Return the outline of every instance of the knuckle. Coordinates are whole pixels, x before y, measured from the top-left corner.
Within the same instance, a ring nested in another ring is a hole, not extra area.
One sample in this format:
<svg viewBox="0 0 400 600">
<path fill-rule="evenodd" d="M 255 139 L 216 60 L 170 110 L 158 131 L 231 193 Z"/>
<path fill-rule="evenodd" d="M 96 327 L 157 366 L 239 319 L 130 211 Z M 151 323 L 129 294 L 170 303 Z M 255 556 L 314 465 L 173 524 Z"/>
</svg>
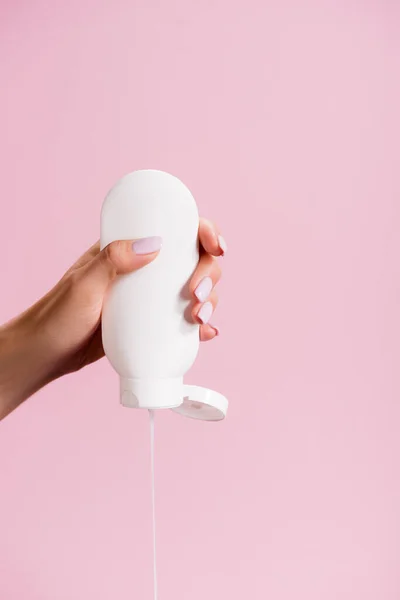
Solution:
<svg viewBox="0 0 400 600">
<path fill-rule="evenodd" d="M 114 241 L 104 248 L 103 253 L 104 251 L 104 258 L 107 263 L 112 271 L 117 271 L 120 262 L 121 250 L 121 241 Z"/>
<path fill-rule="evenodd" d="M 211 296 L 210 301 L 212 302 L 214 309 L 214 311 L 217 306 L 219 301 L 219 299 L 218 294 L 214 291 Z"/>
<path fill-rule="evenodd" d="M 80 290 L 82 286 L 82 274 L 77 270 L 72 271 L 68 271 L 58 283 L 55 289 L 59 290 L 59 297 L 62 298 L 68 302 L 73 301 L 77 298 L 80 293 Z"/>
<path fill-rule="evenodd" d="M 212 269 L 215 261 L 214 257 L 211 254 L 207 253 L 203 256 L 204 264 L 210 269 Z"/>
<path fill-rule="evenodd" d="M 104 248 L 104 257 L 108 262 L 113 263 L 115 259 L 116 250 L 116 246 L 114 241 Z"/>
<path fill-rule="evenodd" d="M 213 273 L 215 282 L 221 281 L 220 280 L 222 276 L 222 269 L 218 262 L 214 258 Z"/>
<path fill-rule="evenodd" d="M 66 274 L 65 279 L 66 287 L 71 293 L 75 291 L 80 284 L 82 280 L 82 274 L 79 269 L 77 270 L 73 270 Z"/>
</svg>

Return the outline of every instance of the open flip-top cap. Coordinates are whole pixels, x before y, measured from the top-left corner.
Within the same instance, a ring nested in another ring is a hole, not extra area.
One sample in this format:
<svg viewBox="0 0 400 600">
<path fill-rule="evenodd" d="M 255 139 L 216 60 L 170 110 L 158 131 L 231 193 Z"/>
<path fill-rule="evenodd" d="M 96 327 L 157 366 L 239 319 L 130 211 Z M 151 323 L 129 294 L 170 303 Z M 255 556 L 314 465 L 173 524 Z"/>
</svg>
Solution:
<svg viewBox="0 0 400 600">
<path fill-rule="evenodd" d="M 184 399 L 181 405 L 172 409 L 176 413 L 190 418 L 209 421 L 218 421 L 224 419 L 226 415 L 228 407 L 228 400 L 221 394 L 215 391 L 201 387 L 189 385 L 184 385 Z"/>
</svg>

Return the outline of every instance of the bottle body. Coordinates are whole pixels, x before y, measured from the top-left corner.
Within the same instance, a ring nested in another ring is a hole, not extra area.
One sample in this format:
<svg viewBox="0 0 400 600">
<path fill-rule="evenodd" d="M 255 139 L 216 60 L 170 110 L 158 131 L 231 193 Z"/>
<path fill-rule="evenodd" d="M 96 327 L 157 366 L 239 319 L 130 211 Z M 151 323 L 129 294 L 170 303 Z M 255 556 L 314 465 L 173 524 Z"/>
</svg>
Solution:
<svg viewBox="0 0 400 600">
<path fill-rule="evenodd" d="M 108 359 L 120 377 L 121 401 L 124 405 L 148 408 L 169 408 L 179 406 L 183 401 L 183 375 L 192 365 L 197 355 L 199 346 L 199 326 L 190 321 L 191 300 L 188 289 L 188 283 L 198 263 L 198 232 L 199 218 L 196 204 L 192 195 L 182 182 L 171 175 L 158 171 L 146 170 L 133 172 L 120 180 L 111 190 L 104 201 L 101 214 L 101 248 L 118 239 L 136 239 L 151 236 L 162 236 L 163 243 L 160 253 L 154 261 L 138 271 L 117 277 L 110 287 L 104 302 L 102 318 L 103 345 Z"/>
</svg>

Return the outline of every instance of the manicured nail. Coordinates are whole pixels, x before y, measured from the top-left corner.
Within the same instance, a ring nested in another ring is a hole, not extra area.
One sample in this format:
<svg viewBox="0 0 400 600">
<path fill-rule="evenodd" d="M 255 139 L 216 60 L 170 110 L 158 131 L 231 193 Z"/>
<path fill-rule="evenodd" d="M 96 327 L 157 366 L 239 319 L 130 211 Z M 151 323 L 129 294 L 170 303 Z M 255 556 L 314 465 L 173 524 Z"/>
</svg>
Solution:
<svg viewBox="0 0 400 600">
<path fill-rule="evenodd" d="M 219 234 L 218 239 L 219 246 L 222 252 L 222 256 L 224 256 L 226 254 L 227 250 L 227 245 L 225 239 L 220 235 Z"/>
<path fill-rule="evenodd" d="M 213 283 L 211 277 L 207 276 L 200 281 L 194 292 L 196 297 L 200 302 L 204 302 L 209 296 L 213 286 Z"/>
<path fill-rule="evenodd" d="M 211 302 L 205 302 L 201 307 L 197 315 L 202 324 L 206 324 L 209 320 L 213 312 L 213 306 Z"/>
<path fill-rule="evenodd" d="M 220 331 L 219 328 L 214 325 L 210 325 L 214 330 L 216 334 L 216 336 L 219 336 L 220 335 Z"/>
<path fill-rule="evenodd" d="M 148 254 L 159 251 L 162 245 L 162 238 L 158 236 L 154 236 L 152 237 L 148 237 L 139 239 L 132 243 L 132 248 L 136 255 L 143 255 Z"/>
</svg>

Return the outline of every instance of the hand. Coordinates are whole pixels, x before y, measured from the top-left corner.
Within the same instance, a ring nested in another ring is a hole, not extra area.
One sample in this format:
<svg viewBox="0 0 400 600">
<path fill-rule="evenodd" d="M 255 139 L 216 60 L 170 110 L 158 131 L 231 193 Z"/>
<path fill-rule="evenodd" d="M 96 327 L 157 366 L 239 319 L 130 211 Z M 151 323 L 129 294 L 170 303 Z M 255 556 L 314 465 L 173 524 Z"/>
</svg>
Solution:
<svg viewBox="0 0 400 600">
<path fill-rule="evenodd" d="M 117 275 L 131 272 L 142 267 L 156 259 L 161 245 L 160 238 L 147 238 L 142 240 L 114 242 L 101 251 L 98 243 L 91 247 L 69 270 L 50 292 L 24 313 L 0 329 L 0 419 L 46 383 L 68 373 L 78 370 L 104 356 L 101 335 L 101 315 L 104 296 L 109 285 Z M 200 324 L 200 340 L 207 341 L 218 335 L 218 329 L 210 324 L 209 320 L 217 305 L 217 296 L 214 288 L 220 278 L 221 270 L 215 257 L 223 255 L 226 249 L 225 243 L 215 227 L 208 220 L 200 219 L 199 236 L 201 248 L 199 264 L 190 282 L 190 289 L 194 299 L 191 318 Z"/>
</svg>

